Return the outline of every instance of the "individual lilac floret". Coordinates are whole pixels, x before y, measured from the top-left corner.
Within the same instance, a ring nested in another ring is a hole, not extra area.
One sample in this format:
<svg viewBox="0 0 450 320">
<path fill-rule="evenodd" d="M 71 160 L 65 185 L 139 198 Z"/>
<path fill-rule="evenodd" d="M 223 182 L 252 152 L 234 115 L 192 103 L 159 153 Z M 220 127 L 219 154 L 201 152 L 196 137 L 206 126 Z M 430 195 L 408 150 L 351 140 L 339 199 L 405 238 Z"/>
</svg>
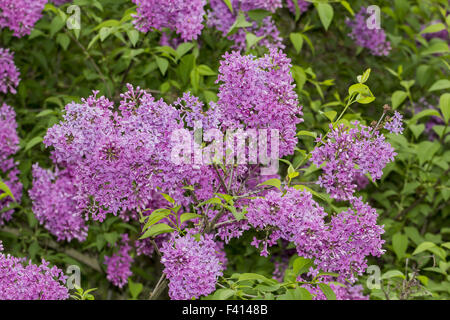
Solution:
<svg viewBox="0 0 450 320">
<path fill-rule="evenodd" d="M 40 168 L 38 164 L 33 164 L 33 186 L 29 193 L 32 203 L 33 211 L 40 224 L 44 225 L 49 232 L 56 236 L 58 241 L 77 239 L 81 242 L 86 239 L 88 228 L 82 213 L 77 207 L 75 198 L 77 193 L 76 182 L 74 178 L 67 169 L 61 171 L 57 169 L 54 172 Z"/>
<path fill-rule="evenodd" d="M 292 154 L 297 143 L 296 130 L 296 125 L 302 121 L 302 107 L 298 105 L 298 99 L 290 70 L 291 62 L 283 52 L 271 48 L 270 53 L 259 59 L 251 55 L 242 55 L 238 52 L 226 53 L 220 64 L 217 82 L 221 84 L 219 90 L 217 105 L 222 115 L 222 128 L 227 129 L 236 129 L 240 128 L 247 129 L 274 129 L 279 130 L 279 157 Z"/>
<path fill-rule="evenodd" d="M 31 261 L 27 262 L 25 258 L 19 258 L 9 255 L 5 255 L 0 248 L 0 300 L 65 300 L 69 298 L 68 289 L 65 287 L 66 277 L 62 271 L 55 266 L 49 269 L 49 263 L 42 259 L 41 265 L 32 264 Z"/>
<path fill-rule="evenodd" d="M 2 0 L 0 3 L 0 28 L 8 28 L 13 31 L 13 35 L 19 38 L 29 34 L 34 27 L 35 23 L 41 18 L 44 7 L 48 0 Z"/>
<path fill-rule="evenodd" d="M 16 201 L 20 201 L 22 194 L 22 185 L 18 177 L 20 173 L 17 167 L 18 163 L 11 157 L 19 150 L 19 138 L 17 134 L 17 123 L 15 119 L 16 115 L 13 108 L 5 104 L 0 107 L 0 176 L 2 177 L 2 181 L 9 187 Z M 12 197 L 7 197 L 0 200 L 0 225 L 3 225 L 7 221 L 11 220 L 14 211 L 13 209 L 4 211 L 13 201 Z"/>
<path fill-rule="evenodd" d="M 311 3 L 304 0 L 297 0 L 300 11 L 300 13 L 302 13 L 306 12 L 311 4 Z M 286 5 L 287 3 L 287 7 L 294 15 L 296 12 L 296 8 L 294 3 L 293 0 L 287 0 Z"/>
<path fill-rule="evenodd" d="M 389 41 L 386 41 L 386 36 L 385 31 L 381 28 L 377 29 L 375 25 L 373 28 L 369 28 L 368 23 L 370 16 L 366 8 L 361 8 L 360 12 L 356 14 L 355 19 L 351 20 L 347 19 L 346 24 L 353 29 L 349 35 L 349 37 L 355 41 L 357 45 L 366 48 L 370 50 L 373 55 L 378 56 L 387 56 L 391 49 L 391 45 Z"/>
<path fill-rule="evenodd" d="M 20 73 L 14 63 L 14 53 L 8 49 L 0 48 L 0 91 L 6 94 L 9 92 L 16 95 L 16 89 L 20 81 L 19 77 Z"/>
<path fill-rule="evenodd" d="M 403 117 L 399 112 L 395 111 L 394 114 L 394 116 L 387 121 L 386 122 L 384 128 L 388 130 L 389 130 L 389 132 L 397 135 L 402 133 L 404 129 L 402 125 L 403 125 Z"/>
<path fill-rule="evenodd" d="M 132 0 L 137 6 L 137 14 L 133 23 L 138 30 L 145 33 L 149 31 L 153 28 L 160 30 L 163 28 L 170 28 L 178 33 L 184 41 L 188 41 L 195 40 L 200 35 L 203 28 L 203 17 L 205 13 L 204 8 L 206 4 L 206 0 L 190 0 L 192 1 L 176 0 L 163 1 L 157 0 Z"/>
<path fill-rule="evenodd" d="M 131 246 L 129 244 L 129 238 L 127 234 L 122 234 L 120 243 L 118 251 L 110 257 L 106 256 L 104 258 L 104 262 L 107 266 L 107 279 L 117 287 L 121 288 L 128 283 L 128 279 L 132 274 L 131 270 L 131 266 L 133 259 L 130 255 Z"/>
<path fill-rule="evenodd" d="M 389 162 L 393 161 L 396 154 L 390 144 L 385 141 L 385 137 L 373 128 L 360 125 L 358 121 L 351 123 L 355 126 L 349 129 L 343 123 L 334 129 L 330 126 L 331 131 L 327 136 L 327 140 L 323 141 L 319 138 L 323 145 L 313 150 L 311 160 L 318 167 L 322 165 L 323 174 L 319 177 L 318 184 L 326 189 L 332 198 L 339 200 L 347 200 L 353 197 L 356 187 L 355 181 L 358 175 L 369 173 L 374 181 L 381 178 L 383 169 Z"/>
<path fill-rule="evenodd" d="M 217 252 L 217 246 L 213 239 L 213 235 L 208 235 L 200 236 L 199 242 L 192 235 L 189 234 L 183 237 L 175 236 L 169 241 L 163 244 L 161 251 L 162 255 L 161 262 L 164 266 L 164 273 L 169 281 L 169 295 L 172 300 L 189 300 L 211 294 L 216 288 L 216 283 L 218 279 L 222 274 L 224 267 L 221 262 L 221 257 Z"/>
</svg>

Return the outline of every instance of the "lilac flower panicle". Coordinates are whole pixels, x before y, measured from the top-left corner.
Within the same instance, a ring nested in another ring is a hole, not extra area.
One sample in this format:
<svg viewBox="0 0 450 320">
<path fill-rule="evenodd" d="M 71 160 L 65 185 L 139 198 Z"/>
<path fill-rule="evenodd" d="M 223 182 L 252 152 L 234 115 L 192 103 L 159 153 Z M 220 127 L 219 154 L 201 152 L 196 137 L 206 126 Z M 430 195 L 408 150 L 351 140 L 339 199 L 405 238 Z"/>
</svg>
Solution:
<svg viewBox="0 0 450 320">
<path fill-rule="evenodd" d="M 13 31 L 13 35 L 19 38 L 29 34 L 34 27 L 35 23 L 41 18 L 44 7 L 48 0 L 2 0 L 0 3 L 0 28 L 8 28 Z"/>
<path fill-rule="evenodd" d="M 18 85 L 20 80 L 19 78 L 20 74 L 17 68 L 14 63 L 14 53 L 8 49 L 0 48 L 0 91 L 6 94 L 9 92 L 16 95 L 16 89 Z"/>
<path fill-rule="evenodd" d="M 160 30 L 163 28 L 169 28 L 177 32 L 184 41 L 188 41 L 195 40 L 200 35 L 203 28 L 203 17 L 205 13 L 204 8 L 206 4 L 206 0 L 194 0 L 190 1 L 176 0 L 163 1 L 155 0 L 132 0 L 137 6 L 137 14 L 133 23 L 138 30 L 142 32 L 147 32 L 154 28 Z"/>
<path fill-rule="evenodd" d="M 81 242 L 86 239 L 88 229 L 83 215 L 77 207 L 77 203 L 75 198 L 77 194 L 76 182 L 68 169 L 61 171 L 57 169 L 53 172 L 40 168 L 36 163 L 33 167 L 33 186 L 29 192 L 32 203 L 33 212 L 40 223 L 51 233 L 57 237 L 58 241 L 77 239 Z"/>
<path fill-rule="evenodd" d="M 238 52 L 226 53 L 219 67 L 219 75 L 217 81 L 220 85 L 217 106 L 222 111 L 222 128 L 267 129 L 279 129 L 280 139 L 279 153 L 281 157 L 292 153 L 297 143 L 296 130 L 296 125 L 302 121 L 302 107 L 298 105 L 298 99 L 290 70 L 291 62 L 283 52 L 272 48 L 269 53 L 258 59 L 251 55 L 242 55 Z"/>
<path fill-rule="evenodd" d="M 390 42 L 386 40 L 386 35 L 384 30 L 380 28 L 376 28 L 370 29 L 367 24 L 367 22 L 370 16 L 369 15 L 366 8 L 363 7 L 355 16 L 354 20 L 347 19 L 346 23 L 352 30 L 348 37 L 352 38 L 358 46 L 366 48 L 370 50 L 373 55 L 378 56 L 387 56 L 391 50 L 391 46 Z"/>
<path fill-rule="evenodd" d="M 10 255 L 6 255 L 0 251 L 0 300 L 65 300 L 69 298 L 68 289 L 65 287 L 66 277 L 63 272 L 55 266 L 50 268 L 44 259 L 40 265 L 31 264 L 31 261 L 27 262 L 25 258 L 18 258 Z"/>
<path fill-rule="evenodd" d="M 128 279 L 132 274 L 131 269 L 131 265 L 134 259 L 130 255 L 131 247 L 128 242 L 129 242 L 129 238 L 127 234 L 123 234 L 122 233 L 118 251 L 110 257 L 105 255 L 104 262 L 107 266 L 107 279 L 117 287 L 121 288 L 128 283 Z"/>
<path fill-rule="evenodd" d="M 224 268 L 223 264 L 223 256 L 217 253 L 218 248 L 215 242 L 212 240 L 213 236 L 209 235 L 200 236 L 199 242 L 191 235 L 189 234 L 183 237 L 175 236 L 169 241 L 164 243 L 160 250 L 162 254 L 161 262 L 164 266 L 164 273 L 169 281 L 169 295 L 171 299 L 178 300 L 190 300 L 193 298 L 197 299 L 201 296 L 205 296 L 215 291 L 216 283 Z"/>
<path fill-rule="evenodd" d="M 394 160 L 395 152 L 391 145 L 385 141 L 385 137 L 373 128 L 360 125 L 358 121 L 353 121 L 353 128 L 348 128 L 343 124 L 334 129 L 330 126 L 331 131 L 327 136 L 327 140 L 323 141 L 323 145 L 313 150 L 311 160 L 318 167 L 322 166 L 323 174 L 319 177 L 318 184 L 326 189 L 329 194 L 334 198 L 338 200 L 348 200 L 353 197 L 356 187 L 355 181 L 359 175 L 369 173 L 374 180 L 380 179 L 383 173 L 382 171 L 386 164 Z"/>
<path fill-rule="evenodd" d="M 394 114 L 394 115 L 390 120 L 386 122 L 384 128 L 388 130 L 389 130 L 389 132 L 397 135 L 402 133 L 404 129 L 402 125 L 403 123 L 403 117 L 399 112 L 395 111 Z"/>
<path fill-rule="evenodd" d="M 19 138 L 17 132 L 17 128 L 16 115 L 13 108 L 6 104 L 3 104 L 0 108 L 0 179 L 8 186 L 16 200 L 19 202 L 22 196 L 22 184 L 19 180 L 20 171 L 18 169 L 18 163 L 12 157 L 19 149 Z M 11 209 L 0 213 L 0 226 L 11 219 L 15 210 Z M 13 201 L 11 197 L 0 199 L 0 211 L 8 207 Z"/>
</svg>

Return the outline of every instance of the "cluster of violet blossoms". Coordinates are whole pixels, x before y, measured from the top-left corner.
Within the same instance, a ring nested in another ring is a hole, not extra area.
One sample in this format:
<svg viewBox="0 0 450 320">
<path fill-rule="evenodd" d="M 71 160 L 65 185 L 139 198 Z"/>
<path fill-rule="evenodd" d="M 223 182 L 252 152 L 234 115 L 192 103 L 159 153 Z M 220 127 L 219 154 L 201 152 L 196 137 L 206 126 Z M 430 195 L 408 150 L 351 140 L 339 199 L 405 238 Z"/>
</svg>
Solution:
<svg viewBox="0 0 450 320">
<path fill-rule="evenodd" d="M 87 238 L 87 232 L 88 228 L 82 213 L 77 208 L 77 203 L 75 198 L 77 193 L 76 182 L 68 169 L 62 170 L 56 169 L 54 172 L 40 168 L 37 164 L 33 164 L 33 186 L 29 193 L 32 204 L 33 211 L 38 221 L 52 234 L 56 236 L 58 241 L 77 239 L 81 242 Z"/>
<path fill-rule="evenodd" d="M 133 259 L 130 255 L 130 252 L 132 248 L 129 244 L 129 239 L 128 234 L 123 234 L 122 233 L 118 251 L 111 256 L 112 257 L 106 256 L 104 258 L 104 262 L 107 266 L 106 275 L 107 273 L 107 279 L 117 287 L 121 288 L 128 282 L 128 278 L 132 275 L 131 266 Z"/>
<path fill-rule="evenodd" d="M 206 4 L 206 0 L 193 0 L 189 1 L 179 0 L 162 1 L 158 0 L 132 0 L 137 6 L 137 14 L 133 23 L 138 30 L 145 33 L 154 28 L 160 30 L 163 28 L 169 28 L 177 32 L 184 41 L 188 41 L 195 40 L 200 35 L 203 28 L 203 17 L 205 13 L 204 8 Z"/>
<path fill-rule="evenodd" d="M 390 144 L 385 141 L 385 136 L 373 128 L 362 125 L 355 121 L 352 128 L 347 128 L 343 123 L 334 129 L 330 126 L 330 131 L 327 137 L 326 141 L 322 141 L 322 137 L 318 137 L 318 142 L 322 142 L 323 145 L 313 150 L 311 160 L 316 166 L 321 167 L 323 174 L 319 177 L 318 184 L 326 189 L 332 198 L 339 200 L 348 200 L 352 198 L 357 186 L 355 182 L 359 175 L 370 174 L 373 180 L 377 180 L 381 178 L 383 169 L 389 162 L 393 161 L 396 154 Z M 390 123 L 394 130 L 399 131 L 395 123 Z"/>
<path fill-rule="evenodd" d="M 19 150 L 19 138 L 17 134 L 17 123 L 15 119 L 16 115 L 12 107 L 4 103 L 0 108 L 0 178 L 9 188 L 14 196 L 16 201 L 20 200 L 22 196 L 22 185 L 19 179 L 18 163 L 11 157 Z M 14 200 L 8 197 L 0 199 L 0 226 L 11 219 L 14 212 L 13 209 L 2 212 L 1 211 L 8 207 Z"/>
<path fill-rule="evenodd" d="M 211 9 L 208 13 L 207 25 L 218 30 L 230 40 L 234 42 L 233 49 L 245 50 L 246 46 L 246 31 L 253 33 L 256 37 L 264 37 L 259 41 L 258 45 L 263 47 L 284 49 L 283 40 L 271 16 L 267 16 L 259 23 L 250 19 L 247 15 L 246 18 L 252 26 L 245 29 L 241 28 L 231 35 L 228 34 L 237 17 L 239 10 L 246 12 L 257 9 L 263 9 L 273 12 L 278 8 L 282 6 L 281 1 L 259 1 L 237 0 L 231 0 L 233 11 L 232 13 L 223 0 L 211 0 L 210 5 Z"/>
<path fill-rule="evenodd" d="M 44 259 L 40 265 L 32 264 L 30 260 L 28 263 L 25 258 L 19 258 L 2 253 L 3 249 L 2 243 L 0 240 L 0 300 L 65 300 L 69 298 L 68 290 L 65 286 L 66 278 L 62 271 L 55 266 L 50 269 L 49 264 Z"/>
<path fill-rule="evenodd" d="M 379 256 L 383 253 L 381 235 L 384 231 L 382 227 L 377 225 L 377 214 L 375 210 L 357 198 L 351 199 L 351 207 L 347 210 L 332 216 L 330 222 L 326 222 L 327 213 L 312 198 L 311 193 L 289 188 L 285 192 L 271 191 L 263 198 L 257 198 L 252 200 L 248 208 L 247 218 L 250 225 L 267 235 L 265 239 L 259 240 L 255 237 L 251 244 L 261 249 L 261 256 L 268 256 L 267 246 L 276 245 L 278 238 L 295 244 L 298 255 L 310 259 L 314 259 L 315 268 L 310 270 L 310 274 L 314 276 L 321 270 L 327 272 L 334 272 L 339 274 L 338 281 L 356 282 L 356 275 L 361 275 L 367 267 L 367 255 Z"/>
<path fill-rule="evenodd" d="M 35 23 L 42 17 L 42 12 L 44 8 L 45 4 L 47 4 L 48 0 L 2 0 L 0 3 L 0 28 L 8 28 L 13 31 L 13 36 L 20 38 L 29 34 L 34 27 Z"/>
<path fill-rule="evenodd" d="M 203 295 L 208 295 L 215 291 L 218 278 L 223 275 L 224 266 L 223 263 L 223 258 L 218 250 L 217 244 L 213 240 L 213 235 L 208 235 L 200 236 L 200 240 L 196 240 L 192 235 L 189 234 L 183 237 L 174 236 L 170 241 L 164 243 L 160 250 L 162 254 L 161 262 L 165 267 L 163 272 L 169 280 L 169 295 L 171 299 L 178 300 L 187 300 L 196 299 Z"/>
<path fill-rule="evenodd" d="M 389 41 L 386 41 L 386 35 L 384 29 L 374 26 L 370 29 L 368 25 L 371 18 L 366 8 L 363 7 L 355 16 L 354 20 L 347 20 L 346 23 L 352 30 L 348 37 L 352 38 L 358 46 L 366 48 L 370 50 L 373 55 L 378 56 L 387 56 L 391 49 L 391 45 Z"/>
<path fill-rule="evenodd" d="M 16 89 L 18 85 L 20 80 L 19 78 L 20 74 L 17 68 L 14 63 L 14 53 L 8 49 L 0 48 L 0 92 L 6 94 L 9 92 L 16 95 Z"/>
</svg>

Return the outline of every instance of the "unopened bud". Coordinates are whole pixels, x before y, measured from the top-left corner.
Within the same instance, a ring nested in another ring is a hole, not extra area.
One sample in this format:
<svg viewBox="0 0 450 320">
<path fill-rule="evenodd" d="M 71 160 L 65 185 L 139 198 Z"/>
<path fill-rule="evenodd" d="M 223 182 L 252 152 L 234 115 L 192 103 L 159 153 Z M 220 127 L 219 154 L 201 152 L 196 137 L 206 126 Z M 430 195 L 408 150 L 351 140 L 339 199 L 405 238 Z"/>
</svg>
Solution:
<svg viewBox="0 0 450 320">
<path fill-rule="evenodd" d="M 383 107 L 384 111 L 386 112 L 391 111 L 391 107 L 387 104 L 386 103 Z"/>
</svg>

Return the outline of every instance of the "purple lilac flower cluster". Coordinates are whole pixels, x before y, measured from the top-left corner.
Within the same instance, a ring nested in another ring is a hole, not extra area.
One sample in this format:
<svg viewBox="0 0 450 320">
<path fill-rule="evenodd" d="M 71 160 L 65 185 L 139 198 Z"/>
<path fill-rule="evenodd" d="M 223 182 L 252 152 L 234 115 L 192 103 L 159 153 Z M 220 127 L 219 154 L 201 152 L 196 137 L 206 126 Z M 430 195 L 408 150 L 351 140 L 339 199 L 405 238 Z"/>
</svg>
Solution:
<svg viewBox="0 0 450 320">
<path fill-rule="evenodd" d="M 29 192 L 30 198 L 33 202 L 33 211 L 40 224 L 44 225 L 47 230 L 52 234 L 56 236 L 58 241 L 77 239 L 81 242 L 85 240 L 87 236 L 88 227 L 82 214 L 77 208 L 75 198 L 77 194 L 76 183 L 73 176 L 68 169 L 60 170 L 56 168 L 54 172 L 40 168 L 37 163 L 33 167 L 33 186 Z"/>
<path fill-rule="evenodd" d="M 364 174 L 369 173 L 374 181 L 382 177 L 382 171 L 386 164 L 394 160 L 395 152 L 391 145 L 385 141 L 385 137 L 377 131 L 372 128 L 361 125 L 358 121 L 353 121 L 353 128 L 347 128 L 343 123 L 334 129 L 330 126 L 330 132 L 327 136 L 327 140 L 323 142 L 321 137 L 317 139 L 324 144 L 313 150 L 311 160 L 317 167 L 322 166 L 323 174 L 319 177 L 318 184 L 322 187 L 326 188 L 327 192 L 334 198 L 338 200 L 347 200 L 353 197 L 356 187 L 355 180 L 359 174 Z"/>
<path fill-rule="evenodd" d="M 69 298 L 68 290 L 64 285 L 66 281 L 66 277 L 61 270 L 55 266 L 50 268 L 44 259 L 40 265 L 31 264 L 31 261 L 27 262 L 25 258 L 19 258 L 2 253 L 3 247 L 0 240 L 0 300 L 65 300 Z"/>
<path fill-rule="evenodd" d="M 377 28 L 374 26 L 373 28 L 369 28 L 367 22 L 370 17 L 367 9 L 363 7 L 356 15 L 354 20 L 347 20 L 346 23 L 352 30 L 349 37 L 355 41 L 358 46 L 366 48 L 370 50 L 373 55 L 378 56 L 387 56 L 391 49 L 391 45 L 389 41 L 386 41 L 386 36 L 385 31 L 381 28 Z"/>
<path fill-rule="evenodd" d="M 190 41 L 196 39 L 200 35 L 203 28 L 203 17 L 205 13 L 204 8 L 206 4 L 206 0 L 193 0 L 189 1 L 177 0 L 164 1 L 154 0 L 132 0 L 137 6 L 137 14 L 134 21 L 135 27 L 140 31 L 145 33 L 154 28 L 160 30 L 163 28 L 169 28 L 177 32 L 184 41 Z"/>
<path fill-rule="evenodd" d="M 217 82 L 221 84 L 219 90 L 217 105 L 223 116 L 221 120 L 223 128 L 266 129 L 279 129 L 280 139 L 279 153 L 281 157 L 293 153 L 298 140 L 296 136 L 296 125 L 302 121 L 302 107 L 298 105 L 298 99 L 290 70 L 290 60 L 283 52 L 276 49 L 270 49 L 270 53 L 258 59 L 251 55 L 242 56 L 239 52 L 226 53 L 220 65 Z"/>
<path fill-rule="evenodd" d="M 259 240 L 255 237 L 251 245 L 261 248 L 261 256 L 268 256 L 267 247 L 275 244 L 279 238 L 291 242 L 296 245 L 298 255 L 310 259 L 314 259 L 316 268 L 310 270 L 311 275 L 316 275 L 320 270 L 339 273 L 339 280 L 356 281 L 356 275 L 361 275 L 367 266 L 367 255 L 378 256 L 383 253 L 381 247 L 384 241 L 380 239 L 384 229 L 376 224 L 377 214 L 375 210 L 357 198 L 351 199 L 351 208 L 331 217 L 331 221 L 327 224 L 324 218 L 328 216 L 324 211 L 312 198 L 311 193 L 289 188 L 285 192 L 271 191 L 265 197 L 252 200 L 248 208 L 247 218 L 250 224 L 258 230 L 263 231 L 268 236 L 263 240 Z"/>
<path fill-rule="evenodd" d="M 169 296 L 175 300 L 188 300 L 209 294 L 215 291 L 217 279 L 222 275 L 224 267 L 221 261 L 223 261 L 223 254 L 220 254 L 218 246 L 213 240 L 213 235 L 208 235 L 200 236 L 198 242 L 193 235 L 189 234 L 183 237 L 175 236 L 169 241 L 164 243 L 161 249 L 162 256 L 161 261 L 165 268 L 163 272 L 169 280 Z"/>
<path fill-rule="evenodd" d="M 403 126 L 403 117 L 399 112 L 395 111 L 393 117 L 392 117 L 387 121 L 386 122 L 384 126 L 384 129 L 388 130 L 389 132 L 397 135 L 402 133 L 404 129 Z"/>
<path fill-rule="evenodd" d="M 258 37 L 263 37 L 258 44 L 263 47 L 284 49 L 283 40 L 280 36 L 280 33 L 273 20 L 270 16 L 265 17 L 260 23 L 252 20 L 247 16 L 247 20 L 253 25 L 245 29 L 240 29 L 236 32 L 227 36 L 232 26 L 236 20 L 239 10 L 245 12 L 256 9 L 265 9 L 273 12 L 276 8 L 281 7 L 281 1 L 259 1 L 237 0 L 231 0 L 233 11 L 232 13 L 223 0 L 211 0 L 210 5 L 211 9 L 208 13 L 207 25 L 218 30 L 219 31 L 230 40 L 234 42 L 233 49 L 244 50 L 246 47 L 246 30 L 254 34 Z"/>
<path fill-rule="evenodd" d="M 0 28 L 8 28 L 13 31 L 13 35 L 19 38 L 29 34 L 34 27 L 35 23 L 41 18 L 44 7 L 48 0 L 2 0 L 0 3 Z"/>
<path fill-rule="evenodd" d="M 252 200 L 248 208 L 248 212 L 246 216 L 250 225 L 259 230 L 268 232 L 269 237 L 263 240 L 259 240 L 255 237 L 252 244 L 257 247 L 261 247 L 261 256 L 268 256 L 268 246 L 274 246 L 280 238 L 290 242 L 294 242 L 299 246 L 312 247 L 318 240 L 317 236 L 324 228 L 324 218 L 326 214 L 323 209 L 312 198 L 311 193 L 289 188 L 285 194 L 277 191 L 271 191 L 263 198 L 259 198 Z"/>
<path fill-rule="evenodd" d="M 128 282 L 128 278 L 132 275 L 131 266 L 133 259 L 130 255 L 131 246 L 129 244 L 129 239 L 128 234 L 123 234 L 122 233 L 118 251 L 111 256 L 112 257 L 106 256 L 104 258 L 104 262 L 107 266 L 106 275 L 107 273 L 107 279 L 117 287 L 121 288 Z"/>
<path fill-rule="evenodd" d="M 300 13 L 302 13 L 306 12 L 311 4 L 311 3 L 304 0 L 297 0 L 300 11 Z M 287 0 L 286 5 L 287 3 L 287 8 L 294 14 L 296 13 L 296 9 L 295 4 L 293 1 L 294 0 Z"/>
<path fill-rule="evenodd" d="M 17 134 L 17 123 L 15 119 L 16 115 L 12 107 L 4 104 L 0 108 L 0 178 L 10 189 L 16 200 L 19 201 L 22 195 L 22 185 L 19 180 L 18 176 L 20 173 L 17 167 L 18 163 L 11 157 L 19 150 L 19 138 Z M 3 225 L 5 222 L 10 220 L 14 211 L 12 208 L 11 210 L 7 210 L 0 214 L 0 225 Z M 0 211 L 8 207 L 13 201 L 9 196 L 0 200 Z"/>
<path fill-rule="evenodd" d="M 450 43 L 450 39 L 448 30 L 447 29 L 443 29 L 443 30 L 437 32 L 427 33 L 423 34 L 423 37 L 427 40 L 429 41 L 436 38 L 441 39 Z M 439 23 L 441 23 L 442 22 L 438 20 L 430 23 L 428 26 L 432 25 Z M 424 30 L 427 26 L 422 26 L 422 28 L 420 29 Z"/>
<path fill-rule="evenodd" d="M 0 48 L 0 91 L 6 94 L 9 92 L 16 95 L 16 89 L 18 85 L 20 80 L 19 78 L 20 74 L 17 68 L 14 63 L 14 53 L 8 49 Z"/>
</svg>

